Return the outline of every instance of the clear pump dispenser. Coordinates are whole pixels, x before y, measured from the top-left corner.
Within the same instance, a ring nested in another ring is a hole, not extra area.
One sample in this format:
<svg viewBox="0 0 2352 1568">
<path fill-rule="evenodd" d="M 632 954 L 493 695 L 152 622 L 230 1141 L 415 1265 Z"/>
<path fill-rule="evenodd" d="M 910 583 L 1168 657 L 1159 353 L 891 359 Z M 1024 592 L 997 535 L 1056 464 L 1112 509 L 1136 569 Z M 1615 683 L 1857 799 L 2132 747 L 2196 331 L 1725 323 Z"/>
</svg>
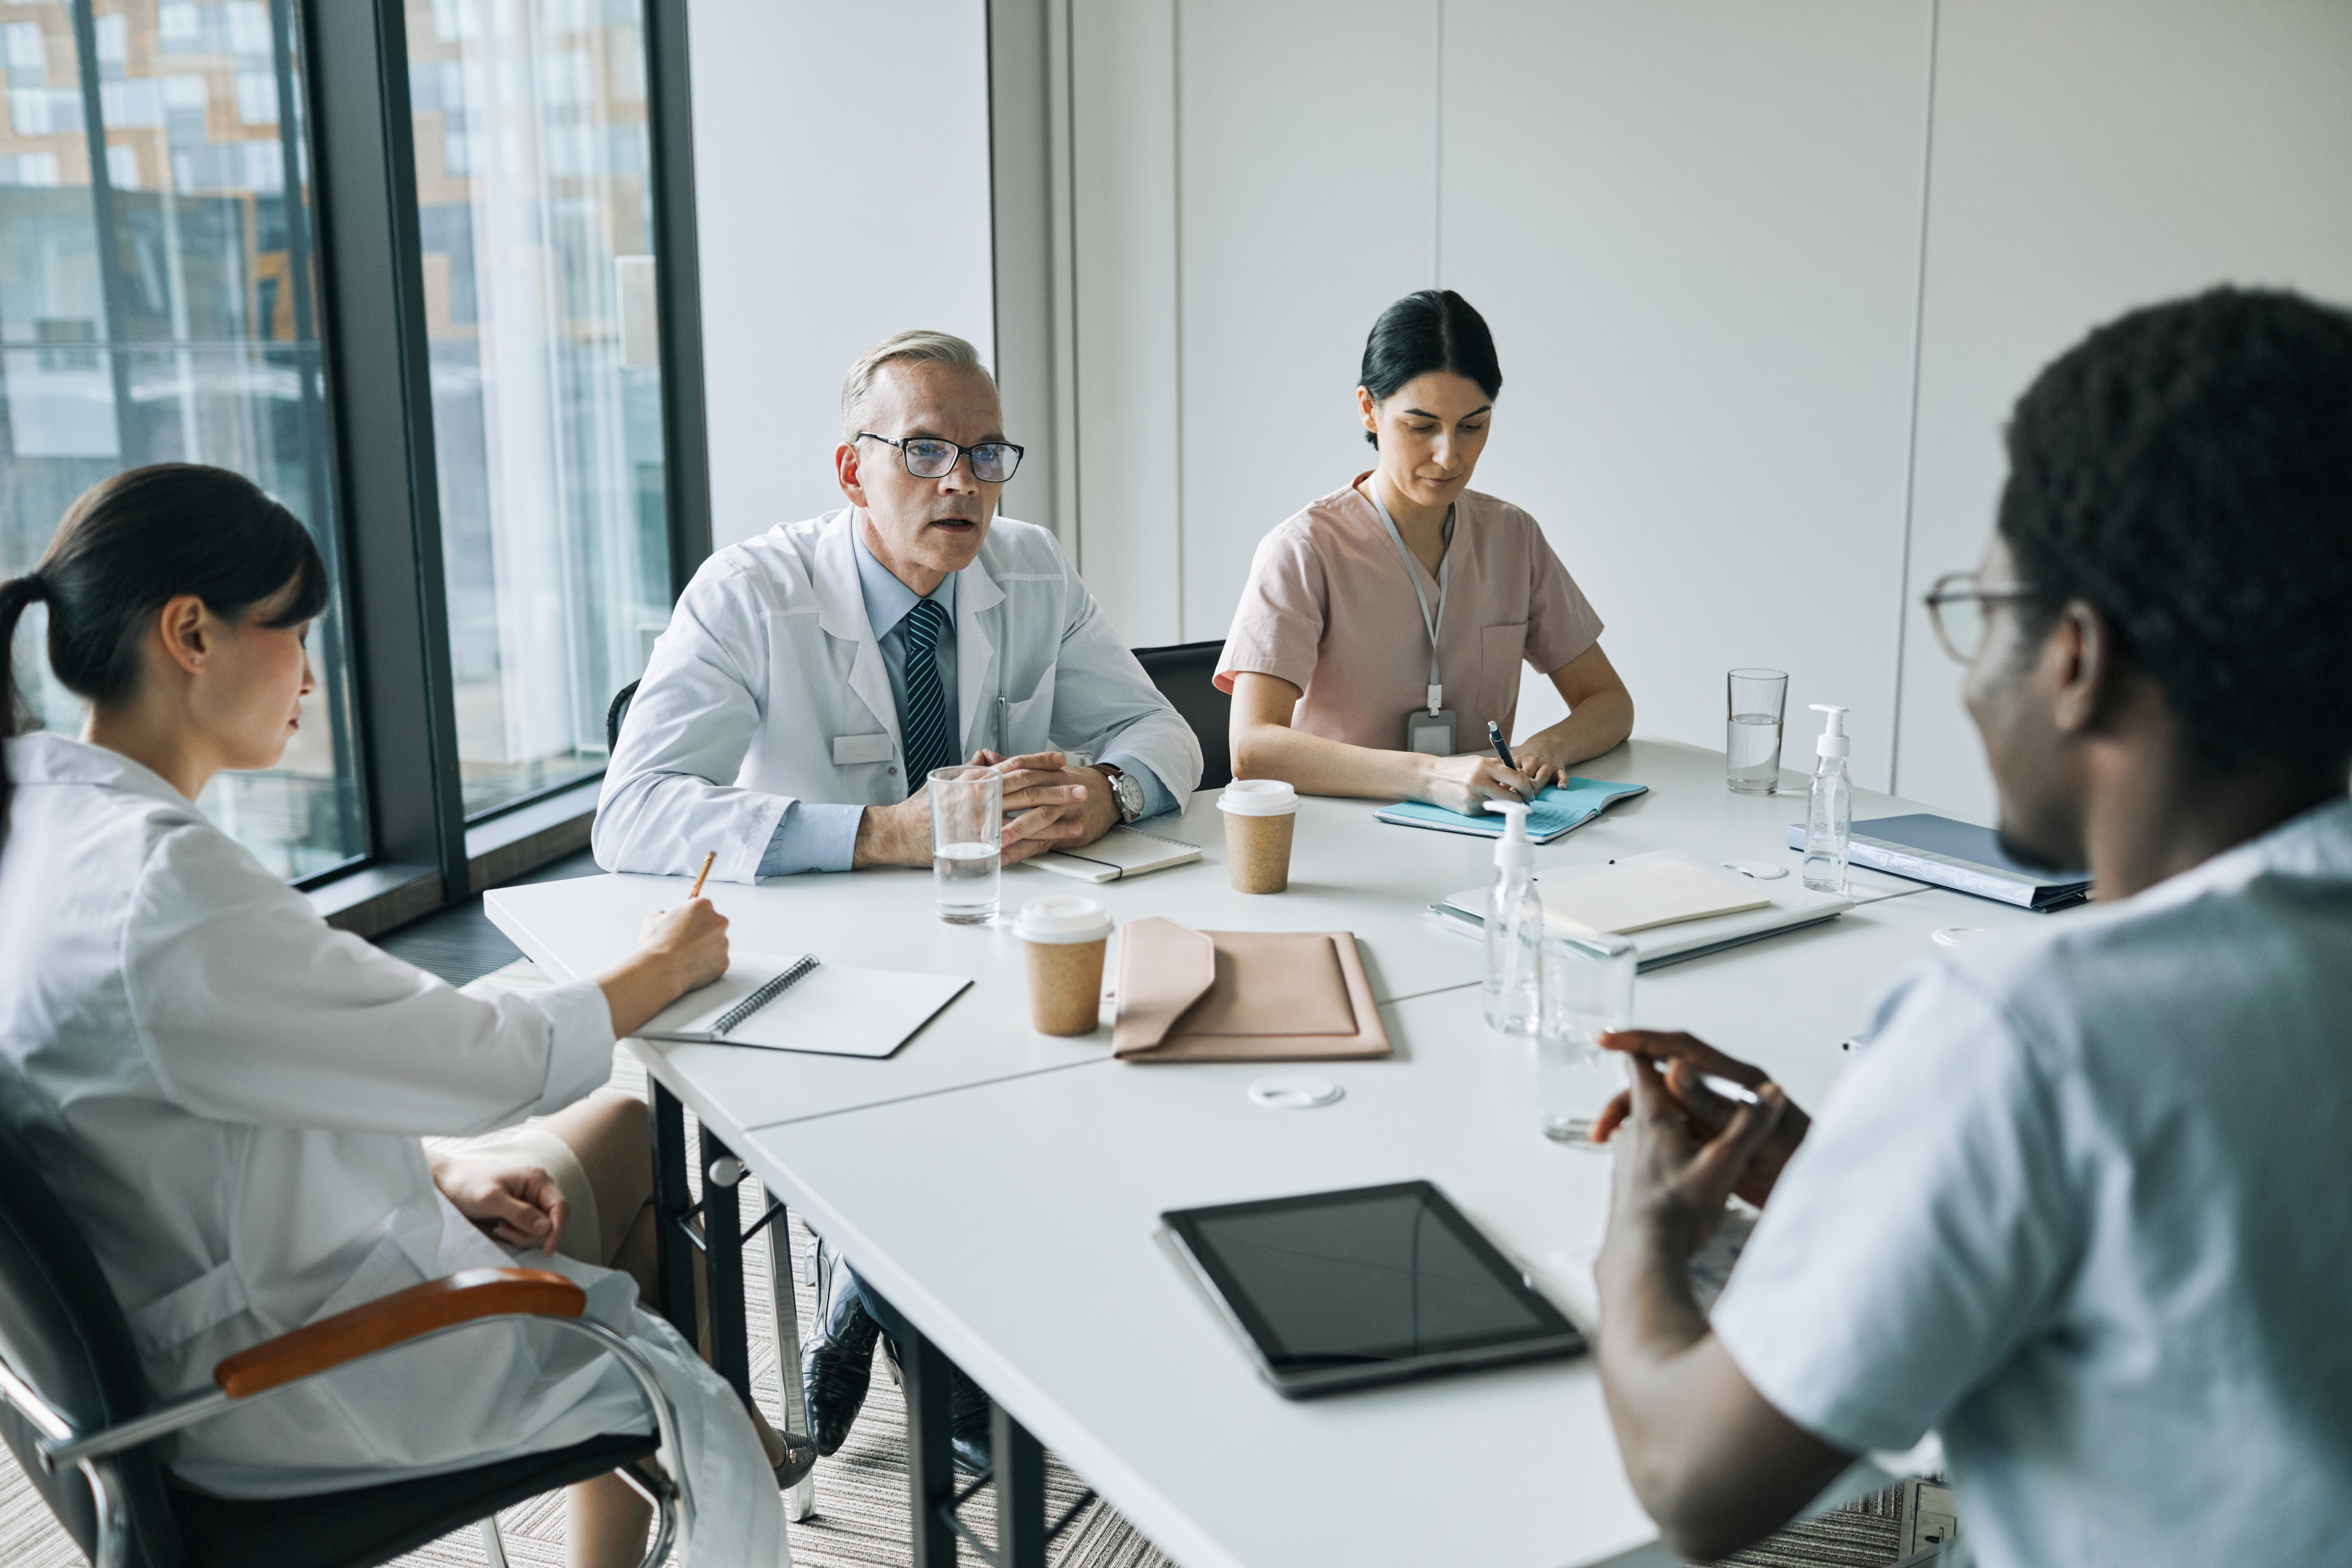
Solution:
<svg viewBox="0 0 2352 1568">
<path fill-rule="evenodd" d="M 1486 910 L 1486 973 L 1484 989 L 1484 1014 L 1489 1027 L 1506 1034 L 1533 1036 L 1539 1026 L 1541 1012 L 1540 979 L 1545 913 L 1532 875 L 1532 846 L 1526 834 L 1527 805 L 1517 802 L 1488 802 L 1486 809 L 1506 816 L 1506 826 L 1495 850 L 1496 877 Z"/>
<path fill-rule="evenodd" d="M 1805 889 L 1843 895 L 1847 890 L 1852 803 L 1852 790 L 1847 762 L 1851 742 L 1844 731 L 1845 707 L 1814 703 L 1810 707 L 1827 715 L 1824 731 L 1817 741 L 1817 764 L 1811 785 L 1801 877 Z"/>
</svg>

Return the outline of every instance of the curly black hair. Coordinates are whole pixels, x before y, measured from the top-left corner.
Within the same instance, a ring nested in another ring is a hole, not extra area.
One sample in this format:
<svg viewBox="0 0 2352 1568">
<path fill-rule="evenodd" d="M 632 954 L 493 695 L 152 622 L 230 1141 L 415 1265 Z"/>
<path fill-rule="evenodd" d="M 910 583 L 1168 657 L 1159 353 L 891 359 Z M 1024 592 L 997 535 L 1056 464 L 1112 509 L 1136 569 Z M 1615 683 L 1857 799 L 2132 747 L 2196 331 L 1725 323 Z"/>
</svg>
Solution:
<svg viewBox="0 0 2352 1568">
<path fill-rule="evenodd" d="M 2105 613 L 2119 634 L 2123 657 L 2158 684 L 2184 736 L 2184 762 L 2211 775 L 2262 760 L 2318 769 L 2352 767 L 2352 314 L 2287 291 L 2219 288 L 2195 297 L 2135 310 L 2100 328 L 2042 371 L 2018 403 L 2006 434 L 2010 468 L 1998 523 L 2034 597 L 2042 632 L 2067 601 L 2081 599 Z"/>
</svg>

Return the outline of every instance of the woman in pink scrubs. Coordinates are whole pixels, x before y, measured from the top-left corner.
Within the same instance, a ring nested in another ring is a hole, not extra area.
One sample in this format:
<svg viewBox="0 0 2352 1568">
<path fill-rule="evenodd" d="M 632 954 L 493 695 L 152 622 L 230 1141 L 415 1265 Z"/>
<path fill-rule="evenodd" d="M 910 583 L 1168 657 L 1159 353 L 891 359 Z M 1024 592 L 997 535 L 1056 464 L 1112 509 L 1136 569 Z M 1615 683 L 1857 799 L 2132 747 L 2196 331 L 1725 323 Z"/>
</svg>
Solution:
<svg viewBox="0 0 2352 1568">
<path fill-rule="evenodd" d="M 1377 468 L 1286 520 L 1261 542 L 1214 679 L 1232 698 L 1231 738 L 1235 776 L 1286 780 L 1306 794 L 1424 800 L 1459 812 L 1481 812 L 1485 800 L 1527 798 L 1581 761 L 1617 746 L 1631 732 L 1633 702 L 1599 644 L 1601 623 L 1527 511 L 1469 488 L 1503 380 L 1486 323 L 1458 293 L 1426 289 L 1399 300 L 1381 315 L 1368 339 L 1357 397 L 1361 421 L 1379 455 Z M 1510 739 L 1524 663 L 1548 674 L 1571 711 L 1560 723 L 1510 743 L 1517 769 L 1499 762 L 1486 745 L 1490 720 Z"/>
</svg>

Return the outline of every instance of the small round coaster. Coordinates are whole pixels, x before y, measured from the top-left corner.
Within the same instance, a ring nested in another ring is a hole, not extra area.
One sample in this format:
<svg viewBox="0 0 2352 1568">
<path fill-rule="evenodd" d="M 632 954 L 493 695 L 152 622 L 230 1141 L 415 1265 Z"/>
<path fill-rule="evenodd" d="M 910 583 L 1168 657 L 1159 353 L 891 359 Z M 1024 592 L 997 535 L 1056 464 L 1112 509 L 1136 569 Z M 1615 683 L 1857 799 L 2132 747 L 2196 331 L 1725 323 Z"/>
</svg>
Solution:
<svg viewBox="0 0 2352 1568">
<path fill-rule="evenodd" d="M 1958 947 L 1972 942 L 1985 933 L 1983 928 L 1956 926 L 1937 929 L 1932 932 L 1932 939 L 1936 943 L 1949 947 Z"/>
<path fill-rule="evenodd" d="M 1327 1078 L 1309 1074 L 1283 1074 L 1264 1078 L 1250 1084 L 1247 1093 L 1252 1101 L 1261 1107 L 1277 1109 L 1315 1109 L 1341 1100 L 1344 1092 L 1340 1086 Z"/>
<path fill-rule="evenodd" d="M 1722 862 L 1724 868 L 1758 880 L 1773 880 L 1784 879 L 1790 874 L 1786 866 L 1758 860 L 1733 860 Z"/>
</svg>

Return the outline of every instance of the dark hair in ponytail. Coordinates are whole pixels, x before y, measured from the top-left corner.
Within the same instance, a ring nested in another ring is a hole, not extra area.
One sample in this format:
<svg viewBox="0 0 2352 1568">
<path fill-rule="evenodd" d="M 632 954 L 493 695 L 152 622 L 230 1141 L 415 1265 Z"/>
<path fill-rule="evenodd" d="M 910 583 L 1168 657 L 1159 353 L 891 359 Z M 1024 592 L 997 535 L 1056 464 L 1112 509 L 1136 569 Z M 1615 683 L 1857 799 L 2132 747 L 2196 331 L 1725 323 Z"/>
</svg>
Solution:
<svg viewBox="0 0 2352 1568">
<path fill-rule="evenodd" d="M 37 600 L 48 605 L 47 652 L 51 668 L 64 686 L 100 707 L 118 706 L 131 698 L 141 679 L 148 623 L 168 600 L 193 594 L 215 615 L 234 620 L 291 587 L 291 596 L 266 624 L 286 627 L 316 616 L 329 603 L 331 585 L 320 552 L 300 521 L 252 481 L 222 468 L 189 464 L 162 464 L 124 471 L 90 487 L 69 508 L 35 572 L 0 584 L 0 696 L 5 696 L 5 734 L 15 735 L 28 725 L 13 669 L 14 634 L 24 609 Z M 0 752 L 0 841 L 4 841 L 12 784 Z"/>
<path fill-rule="evenodd" d="M 1498 396 L 1503 380 L 1491 334 L 1482 316 L 1459 294 L 1451 290 L 1424 289 L 1399 299 L 1380 315 L 1368 336 L 1359 383 L 1380 403 L 1412 379 L 1435 372 L 1452 373 L 1475 383 L 1490 400 Z M 1368 429 L 1365 439 L 1377 447 L 1377 437 Z"/>
</svg>

